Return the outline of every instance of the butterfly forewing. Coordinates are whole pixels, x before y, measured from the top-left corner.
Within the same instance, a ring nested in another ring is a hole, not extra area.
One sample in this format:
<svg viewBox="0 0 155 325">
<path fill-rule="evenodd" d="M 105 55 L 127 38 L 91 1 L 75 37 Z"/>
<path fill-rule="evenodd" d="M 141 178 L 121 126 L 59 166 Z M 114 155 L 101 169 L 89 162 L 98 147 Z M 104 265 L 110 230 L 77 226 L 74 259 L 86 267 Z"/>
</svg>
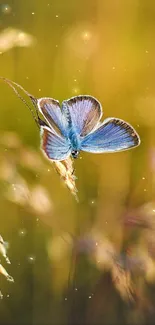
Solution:
<svg viewBox="0 0 155 325">
<path fill-rule="evenodd" d="M 59 101 L 55 100 L 51 98 L 41 98 L 39 99 L 38 100 L 38 104 L 39 110 L 44 117 L 45 119 L 48 123 L 53 132 L 56 132 L 56 134 L 63 135 L 67 134 L 66 133 L 66 122 L 61 110 L 60 106 Z"/>
<path fill-rule="evenodd" d="M 62 111 L 65 116 L 68 120 L 68 123 L 73 126 L 78 134 L 82 136 L 85 136 L 95 128 L 99 121 L 102 115 L 102 108 L 100 103 L 93 97 L 85 95 L 81 96 L 72 97 L 71 99 L 63 101 L 62 106 Z"/>
<path fill-rule="evenodd" d="M 81 148 L 81 150 L 96 153 L 112 152 L 125 150 L 139 145 L 140 143 L 140 139 L 138 135 L 132 126 L 124 121 L 116 118 L 110 118 L 106 120 L 105 120 L 102 125 L 101 125 L 93 132 L 88 135 L 82 139 Z"/>
<path fill-rule="evenodd" d="M 52 160 L 64 160 L 70 156 L 71 151 L 70 149 L 70 145 L 66 138 L 60 136 L 55 133 L 53 133 L 51 129 L 47 127 L 41 127 L 41 148 L 48 158 Z"/>
</svg>

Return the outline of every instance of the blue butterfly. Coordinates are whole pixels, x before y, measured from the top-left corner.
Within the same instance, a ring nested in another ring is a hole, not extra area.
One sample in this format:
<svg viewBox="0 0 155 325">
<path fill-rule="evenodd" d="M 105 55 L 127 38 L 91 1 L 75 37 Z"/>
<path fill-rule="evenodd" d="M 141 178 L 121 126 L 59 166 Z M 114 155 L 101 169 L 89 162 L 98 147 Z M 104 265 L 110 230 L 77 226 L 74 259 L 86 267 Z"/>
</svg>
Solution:
<svg viewBox="0 0 155 325">
<path fill-rule="evenodd" d="M 85 95 L 80 95 L 63 101 L 61 107 L 58 101 L 51 98 L 40 98 L 37 103 L 39 110 L 46 122 L 41 122 L 41 148 L 48 158 L 52 160 L 64 160 L 71 155 L 73 158 L 77 158 L 80 151 L 84 151 L 94 153 L 104 153 L 120 151 L 132 148 L 140 144 L 140 138 L 132 126 L 121 119 L 115 118 L 109 118 L 103 121 L 105 122 L 100 122 L 102 115 L 102 107 L 98 100 L 93 97 Z"/>
</svg>

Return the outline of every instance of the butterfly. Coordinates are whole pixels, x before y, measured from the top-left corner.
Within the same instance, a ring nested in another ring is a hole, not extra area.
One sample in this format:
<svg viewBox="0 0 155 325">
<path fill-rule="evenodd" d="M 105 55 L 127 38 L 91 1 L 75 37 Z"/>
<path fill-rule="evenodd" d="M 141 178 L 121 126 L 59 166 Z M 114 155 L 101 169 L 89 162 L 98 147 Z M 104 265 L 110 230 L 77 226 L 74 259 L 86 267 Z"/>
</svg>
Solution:
<svg viewBox="0 0 155 325">
<path fill-rule="evenodd" d="M 87 95 L 82 95 L 76 96 L 62 102 L 61 106 L 59 101 L 49 97 L 37 98 L 30 94 L 20 85 L 6 78 L 0 77 L 4 81 L 14 90 L 17 95 L 26 105 L 30 110 L 36 122 L 40 129 L 41 137 L 41 148 L 46 157 L 53 161 L 63 161 L 70 157 L 77 158 L 81 150 L 92 153 L 108 153 L 126 150 L 138 146 L 140 143 L 140 137 L 132 126 L 128 123 L 116 117 L 106 119 L 101 123 L 102 113 L 102 107 L 99 101 L 94 97 Z M 35 116 L 33 111 L 24 99 L 14 87 L 15 85 L 27 94 L 35 107 L 37 116 Z M 38 112 L 40 113 L 43 119 L 40 118 Z"/>
<path fill-rule="evenodd" d="M 138 146 L 140 143 L 140 137 L 132 126 L 126 122 L 118 118 L 109 118 L 101 122 L 102 112 L 102 107 L 99 101 L 94 97 L 86 95 L 79 95 L 63 101 L 61 107 L 59 101 L 51 98 L 42 98 L 38 99 L 37 103 L 39 111 L 44 118 L 45 122 L 40 124 L 41 132 L 41 148 L 44 154 L 51 160 L 64 160 L 71 156 L 76 159 L 81 151 L 93 153 L 108 153 L 126 150 Z"/>
</svg>

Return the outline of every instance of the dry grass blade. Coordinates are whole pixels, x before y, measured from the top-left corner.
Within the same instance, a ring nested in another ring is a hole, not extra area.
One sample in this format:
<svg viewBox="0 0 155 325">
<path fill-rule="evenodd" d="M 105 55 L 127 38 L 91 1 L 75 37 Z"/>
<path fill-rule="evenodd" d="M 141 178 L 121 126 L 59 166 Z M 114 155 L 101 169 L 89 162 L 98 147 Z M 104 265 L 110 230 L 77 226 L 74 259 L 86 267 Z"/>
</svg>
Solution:
<svg viewBox="0 0 155 325">
<path fill-rule="evenodd" d="M 5 276 L 8 281 L 13 282 L 14 282 L 14 281 L 13 277 L 8 274 L 4 267 L 0 264 L 0 273 Z"/>
<path fill-rule="evenodd" d="M 129 301 L 129 300 L 134 302 L 134 298 L 135 294 L 132 281 L 131 278 L 131 273 L 127 270 L 125 270 L 116 263 L 114 263 L 112 268 L 111 271 L 113 282 L 117 291 L 119 292 L 121 296 L 125 301 Z"/>
<path fill-rule="evenodd" d="M 0 236 L 0 253 L 5 259 L 8 264 L 10 264 L 11 263 L 9 259 L 6 254 L 7 249 L 7 245 L 8 246 L 6 242 L 5 243 L 1 235 Z M 7 281 L 12 282 L 14 282 L 14 280 L 12 276 L 8 274 L 8 273 L 4 267 L 3 268 L 2 264 L 0 264 L 0 274 L 1 274 L 6 277 Z M 3 295 L 1 291 L 0 292 L 0 299 L 4 298 L 3 297 Z"/>
<path fill-rule="evenodd" d="M 0 236 L 0 253 L 5 259 L 8 264 L 12 264 L 11 263 L 7 255 L 7 253 L 8 243 L 4 242 L 4 241 L 1 235 Z"/>
<path fill-rule="evenodd" d="M 77 190 L 75 182 L 75 178 L 76 178 L 74 174 L 73 162 L 71 158 L 70 157 L 63 161 L 53 161 L 55 168 L 60 176 L 63 180 L 65 184 L 71 192 L 78 202 L 77 191 Z"/>
<path fill-rule="evenodd" d="M 22 100 L 23 103 L 27 106 L 31 113 L 33 118 L 35 121 L 38 127 L 40 127 L 39 121 L 39 117 L 38 112 L 36 105 L 37 105 L 37 100 L 34 96 L 29 93 L 20 85 L 19 84 L 8 79 L 3 77 L 0 77 L 0 79 L 10 86 L 18 97 Z M 34 112 L 25 99 L 21 96 L 19 92 L 16 88 L 17 88 L 23 91 L 30 99 L 35 109 L 36 114 L 35 116 Z"/>
<path fill-rule="evenodd" d="M 10 27 L 3 29 L 0 33 L 0 52 L 1 54 L 6 52 L 12 49 L 12 48 L 21 47 L 29 47 L 33 46 L 36 42 L 35 38 L 30 34 L 27 33 L 22 30 Z"/>
</svg>

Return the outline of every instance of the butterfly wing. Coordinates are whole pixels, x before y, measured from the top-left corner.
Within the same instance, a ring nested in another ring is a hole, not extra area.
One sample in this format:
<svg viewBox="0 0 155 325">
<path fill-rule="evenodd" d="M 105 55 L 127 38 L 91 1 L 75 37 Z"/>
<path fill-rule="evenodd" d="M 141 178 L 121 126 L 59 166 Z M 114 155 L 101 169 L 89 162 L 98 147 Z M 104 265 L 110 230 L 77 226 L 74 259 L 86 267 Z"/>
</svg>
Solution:
<svg viewBox="0 0 155 325">
<path fill-rule="evenodd" d="M 51 98 L 40 98 L 37 103 L 38 105 L 39 110 L 44 117 L 53 132 L 59 135 L 66 135 L 66 126 L 67 120 L 66 122 L 65 118 L 62 113 L 60 106 L 59 101 L 56 100 Z"/>
<path fill-rule="evenodd" d="M 81 150 L 94 153 L 112 152 L 125 150 L 139 145 L 140 143 L 140 139 L 138 135 L 132 126 L 124 121 L 116 118 L 109 118 L 104 121 L 102 125 L 101 125 L 93 132 L 89 134 L 85 137 L 82 139 L 81 146 Z"/>
<path fill-rule="evenodd" d="M 76 132 L 80 135 L 85 137 L 88 133 L 92 131 L 99 121 L 102 115 L 102 109 L 101 105 L 94 97 L 85 95 L 85 96 L 80 95 L 82 96 L 79 96 L 73 97 L 68 100 L 63 101 L 62 106 L 62 111 L 64 115 L 68 121 L 68 123 L 74 127 Z"/>
<path fill-rule="evenodd" d="M 51 130 L 50 128 L 41 126 L 41 148 L 43 152 L 49 159 L 54 160 L 64 160 L 69 157 L 69 156 L 71 152 L 70 145 L 66 138 L 63 137 L 58 135 Z"/>
</svg>

